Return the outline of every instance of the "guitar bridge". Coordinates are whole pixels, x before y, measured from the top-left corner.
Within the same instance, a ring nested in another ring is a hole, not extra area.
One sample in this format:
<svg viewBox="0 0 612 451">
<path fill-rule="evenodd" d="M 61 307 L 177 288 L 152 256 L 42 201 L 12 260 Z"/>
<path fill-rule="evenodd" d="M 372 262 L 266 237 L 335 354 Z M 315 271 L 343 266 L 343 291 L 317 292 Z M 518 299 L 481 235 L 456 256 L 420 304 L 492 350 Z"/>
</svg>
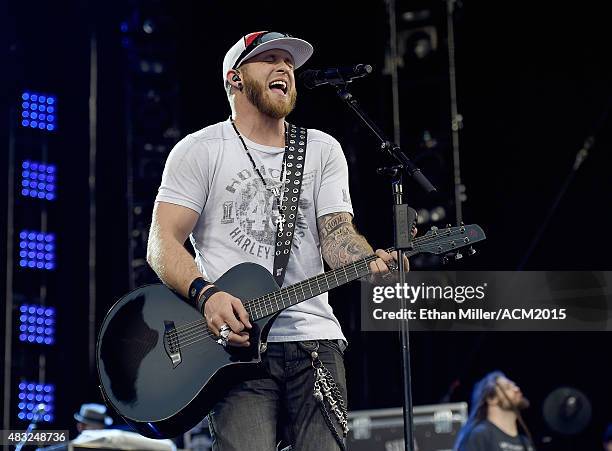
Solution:
<svg viewBox="0 0 612 451">
<path fill-rule="evenodd" d="M 176 368 L 180 364 L 182 360 L 180 350 L 180 343 L 176 329 L 173 321 L 164 321 L 165 330 L 164 337 L 164 347 L 167 354 L 171 360 L 174 368 Z"/>
</svg>

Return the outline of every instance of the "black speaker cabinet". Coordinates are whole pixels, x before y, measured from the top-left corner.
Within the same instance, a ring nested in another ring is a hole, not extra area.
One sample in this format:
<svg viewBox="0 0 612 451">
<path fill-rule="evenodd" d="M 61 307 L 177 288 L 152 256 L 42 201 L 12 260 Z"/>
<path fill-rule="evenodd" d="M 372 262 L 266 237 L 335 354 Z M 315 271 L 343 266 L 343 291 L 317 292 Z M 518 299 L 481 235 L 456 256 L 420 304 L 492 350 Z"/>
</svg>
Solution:
<svg viewBox="0 0 612 451">
<path fill-rule="evenodd" d="M 349 434 L 347 438 L 347 451 L 404 451 L 403 419 L 402 408 L 395 408 L 357 411 L 349 412 Z M 458 432 L 467 420 L 468 408 L 466 403 L 450 403 L 433 405 L 417 406 L 413 407 L 414 417 L 414 437 L 418 451 L 451 451 Z"/>
</svg>

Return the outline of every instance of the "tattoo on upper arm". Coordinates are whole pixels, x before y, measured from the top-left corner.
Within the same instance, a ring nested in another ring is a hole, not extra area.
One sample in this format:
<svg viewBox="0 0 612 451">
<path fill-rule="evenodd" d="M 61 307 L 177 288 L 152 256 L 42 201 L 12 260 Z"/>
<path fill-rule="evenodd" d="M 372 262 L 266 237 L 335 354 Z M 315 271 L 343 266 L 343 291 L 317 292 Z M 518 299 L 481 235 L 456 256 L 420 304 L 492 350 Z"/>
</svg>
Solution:
<svg viewBox="0 0 612 451">
<path fill-rule="evenodd" d="M 333 213 L 331 214 L 325 215 L 317 219 L 319 229 L 319 233 L 322 238 L 325 238 L 331 235 L 344 228 L 353 228 L 352 223 L 351 215 L 348 213 Z"/>
<path fill-rule="evenodd" d="M 357 232 L 352 222 L 352 217 L 349 213 L 341 212 L 323 216 L 317 219 L 321 246 L 322 255 L 331 268 L 336 268 L 373 254 L 373 250 L 364 237 Z"/>
</svg>

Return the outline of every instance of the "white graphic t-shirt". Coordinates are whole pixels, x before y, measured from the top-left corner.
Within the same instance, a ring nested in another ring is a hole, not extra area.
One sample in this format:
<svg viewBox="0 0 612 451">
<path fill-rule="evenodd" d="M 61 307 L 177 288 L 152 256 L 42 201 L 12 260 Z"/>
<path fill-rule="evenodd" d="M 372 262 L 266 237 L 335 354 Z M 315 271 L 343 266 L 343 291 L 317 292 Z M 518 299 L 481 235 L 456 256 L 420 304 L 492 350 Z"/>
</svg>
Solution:
<svg viewBox="0 0 612 451">
<path fill-rule="evenodd" d="M 200 216 L 190 238 L 196 252 L 196 264 L 206 279 L 214 281 L 235 265 L 245 262 L 257 263 L 272 272 L 274 259 L 277 210 L 274 194 L 263 185 L 229 120 L 227 120 L 189 135 L 179 142 L 169 154 L 156 200 L 184 206 L 196 211 Z M 316 218 L 330 213 L 343 212 L 353 213 L 349 193 L 347 163 L 339 143 L 331 135 L 309 128 L 301 194 L 291 253 L 283 285 L 287 286 L 299 282 L 323 272 L 323 267 Z M 267 341 L 291 341 L 317 339 L 344 339 L 340 326 L 328 302 L 327 294 L 323 294 L 284 310 L 275 321 Z M 268 187 L 279 186 L 284 149 L 261 145 L 244 138 L 245 143 Z"/>
</svg>

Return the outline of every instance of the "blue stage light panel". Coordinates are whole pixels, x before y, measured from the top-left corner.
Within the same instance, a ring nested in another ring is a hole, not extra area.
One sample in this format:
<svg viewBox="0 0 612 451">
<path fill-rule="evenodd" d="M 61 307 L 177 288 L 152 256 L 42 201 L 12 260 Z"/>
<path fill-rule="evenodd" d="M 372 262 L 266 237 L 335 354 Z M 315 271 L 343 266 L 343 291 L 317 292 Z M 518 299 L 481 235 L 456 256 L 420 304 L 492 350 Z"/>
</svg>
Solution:
<svg viewBox="0 0 612 451">
<path fill-rule="evenodd" d="M 46 270 L 55 270 L 55 235 L 51 233 L 45 233 L 36 231 L 22 230 L 19 236 L 19 266 L 23 268 Z"/>
<path fill-rule="evenodd" d="M 52 345 L 55 341 L 56 312 L 54 308 L 39 305 L 27 304 L 22 304 L 19 309 L 19 341 L 26 343 L 48 345 Z"/>
<path fill-rule="evenodd" d="M 45 131 L 52 132 L 57 129 L 56 108 L 56 104 L 57 100 L 55 96 L 25 91 L 21 97 L 21 106 L 20 113 L 21 125 L 26 128 L 37 129 Z"/>
<path fill-rule="evenodd" d="M 22 196 L 26 197 L 52 201 L 56 198 L 56 173 L 57 169 L 55 165 L 27 160 L 22 162 L 21 182 L 20 185 Z"/>
<path fill-rule="evenodd" d="M 42 404 L 40 411 L 41 421 L 48 422 L 52 422 L 54 418 L 55 385 L 51 384 L 47 384 L 38 382 L 31 382 L 22 380 L 19 384 L 17 416 L 19 420 L 30 421 L 33 419 L 35 409 Z"/>
</svg>

